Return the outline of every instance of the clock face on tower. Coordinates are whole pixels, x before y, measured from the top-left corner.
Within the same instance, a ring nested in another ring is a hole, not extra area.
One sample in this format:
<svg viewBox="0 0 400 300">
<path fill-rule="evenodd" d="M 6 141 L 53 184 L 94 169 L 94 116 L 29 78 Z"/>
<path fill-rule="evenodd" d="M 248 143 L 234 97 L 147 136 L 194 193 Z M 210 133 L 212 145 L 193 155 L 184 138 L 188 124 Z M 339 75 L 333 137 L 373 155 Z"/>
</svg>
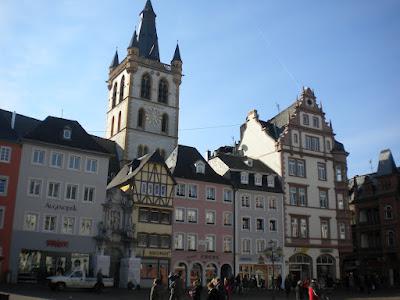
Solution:
<svg viewBox="0 0 400 300">
<path fill-rule="evenodd" d="M 151 126 L 156 127 L 160 126 L 161 122 L 161 113 L 155 108 L 151 108 L 147 110 L 146 118 L 148 122 Z"/>
</svg>

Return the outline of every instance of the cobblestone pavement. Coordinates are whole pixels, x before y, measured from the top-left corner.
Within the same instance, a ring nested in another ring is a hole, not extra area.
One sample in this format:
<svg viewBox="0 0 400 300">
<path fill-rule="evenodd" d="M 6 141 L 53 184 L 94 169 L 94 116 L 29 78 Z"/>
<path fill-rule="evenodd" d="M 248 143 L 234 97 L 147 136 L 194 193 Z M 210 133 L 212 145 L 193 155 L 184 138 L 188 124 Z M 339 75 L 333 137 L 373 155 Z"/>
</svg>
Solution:
<svg viewBox="0 0 400 300">
<path fill-rule="evenodd" d="M 64 300 L 114 300 L 145 300 L 149 299 L 149 290 L 145 289 L 137 291 L 130 291 L 122 289 L 107 289 L 98 294 L 90 290 L 68 290 L 60 292 L 51 291 L 48 287 L 39 285 L 0 285 L 0 293 L 10 294 L 10 300 L 35 300 L 39 299 Z M 370 295 L 358 293 L 352 291 L 338 290 L 332 292 L 329 296 L 331 300 L 357 300 L 361 299 L 380 300 L 386 299 L 391 300 L 400 300 L 400 290 L 384 290 L 376 291 Z M 260 299 L 267 300 L 272 299 L 272 293 L 269 291 L 251 291 L 244 295 L 234 295 L 233 300 L 243 300 L 252 299 L 256 300 Z M 294 300 L 295 297 L 293 293 L 287 298 L 284 292 L 275 292 L 275 300 Z M 206 299 L 206 295 L 205 293 L 201 299 Z M 165 300 L 169 299 L 165 297 Z"/>
</svg>

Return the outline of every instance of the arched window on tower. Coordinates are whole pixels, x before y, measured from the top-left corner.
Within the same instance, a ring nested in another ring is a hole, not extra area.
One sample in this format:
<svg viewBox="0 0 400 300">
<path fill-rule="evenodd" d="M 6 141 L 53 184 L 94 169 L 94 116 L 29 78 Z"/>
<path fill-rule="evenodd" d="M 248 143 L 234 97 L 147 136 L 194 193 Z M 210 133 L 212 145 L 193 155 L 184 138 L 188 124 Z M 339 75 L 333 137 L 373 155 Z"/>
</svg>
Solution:
<svg viewBox="0 0 400 300">
<path fill-rule="evenodd" d="M 139 145 L 138 148 L 137 153 L 137 157 L 139 157 L 143 156 L 143 145 Z"/>
<path fill-rule="evenodd" d="M 140 108 L 138 112 L 137 127 L 144 129 L 145 113 L 144 109 L 142 108 Z"/>
<path fill-rule="evenodd" d="M 143 155 L 150 153 L 149 152 L 149 150 L 147 146 L 145 145 L 144 144 L 143 151 Z"/>
<path fill-rule="evenodd" d="M 167 104 L 168 102 L 168 84 L 166 80 L 165 79 L 161 79 L 159 82 L 158 98 L 158 102 Z"/>
<path fill-rule="evenodd" d="M 122 115 L 120 110 L 118 117 L 118 120 L 117 131 L 118 133 L 121 129 L 121 115 Z"/>
<path fill-rule="evenodd" d="M 150 99 L 151 81 L 150 75 L 148 74 L 144 74 L 142 78 L 141 85 L 141 97 L 146 99 Z"/>
<path fill-rule="evenodd" d="M 168 133 L 168 116 L 167 114 L 163 114 L 162 117 L 161 127 L 161 131 L 164 133 Z"/>
<path fill-rule="evenodd" d="M 114 116 L 112 117 L 111 126 L 111 135 L 109 136 L 113 136 L 114 134 Z"/>
<path fill-rule="evenodd" d="M 116 105 L 117 89 L 117 83 L 115 83 L 113 88 L 112 103 L 112 107 L 113 109 Z"/>
<path fill-rule="evenodd" d="M 119 102 L 122 102 L 124 97 L 124 92 L 125 80 L 125 76 L 122 76 L 122 78 L 120 84 L 119 98 Z"/>
</svg>

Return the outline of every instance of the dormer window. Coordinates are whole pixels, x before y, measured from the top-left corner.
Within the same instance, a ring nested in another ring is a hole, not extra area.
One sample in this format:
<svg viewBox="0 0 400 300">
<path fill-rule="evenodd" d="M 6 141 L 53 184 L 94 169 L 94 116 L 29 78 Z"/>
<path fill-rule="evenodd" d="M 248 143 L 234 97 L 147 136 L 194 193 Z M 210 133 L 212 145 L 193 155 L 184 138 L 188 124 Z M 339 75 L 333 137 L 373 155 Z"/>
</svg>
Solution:
<svg viewBox="0 0 400 300">
<path fill-rule="evenodd" d="M 247 166 L 252 167 L 253 165 L 253 160 L 250 158 L 248 158 L 244 161 Z"/>
<path fill-rule="evenodd" d="M 70 140 L 72 135 L 72 132 L 71 128 L 67 126 L 67 128 L 66 126 L 63 130 L 63 138 L 67 140 Z"/>
<path fill-rule="evenodd" d="M 254 175 L 255 181 L 255 185 L 258 186 L 262 186 L 262 175 L 260 174 L 256 174 Z"/>
<path fill-rule="evenodd" d="M 247 172 L 241 172 L 241 183 L 244 184 L 248 184 L 248 177 L 249 177 Z"/>
<path fill-rule="evenodd" d="M 271 188 L 275 187 L 275 179 L 274 175 L 268 175 L 267 178 L 267 183 L 268 187 L 272 187 Z"/>
<path fill-rule="evenodd" d="M 204 162 L 200 161 L 197 161 L 195 164 L 196 169 L 196 173 L 200 174 L 204 174 L 205 172 L 205 166 Z"/>
</svg>

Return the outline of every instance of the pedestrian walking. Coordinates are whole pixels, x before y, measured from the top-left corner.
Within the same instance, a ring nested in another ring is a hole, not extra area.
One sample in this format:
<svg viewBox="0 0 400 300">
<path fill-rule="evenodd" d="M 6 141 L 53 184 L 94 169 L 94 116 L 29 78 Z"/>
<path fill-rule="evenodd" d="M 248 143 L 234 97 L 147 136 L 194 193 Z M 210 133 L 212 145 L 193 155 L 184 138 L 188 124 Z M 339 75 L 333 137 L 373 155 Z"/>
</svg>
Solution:
<svg viewBox="0 0 400 300">
<path fill-rule="evenodd" d="M 219 294 L 213 283 L 213 281 L 210 281 L 207 286 L 208 287 L 208 291 L 207 300 L 220 300 L 219 295 Z"/>
<path fill-rule="evenodd" d="M 184 292 L 183 286 L 183 282 L 181 278 L 181 274 L 179 272 L 175 277 L 175 279 L 171 285 L 170 296 L 169 300 L 180 300 L 183 298 Z"/>
<path fill-rule="evenodd" d="M 153 282 L 153 284 L 151 288 L 150 295 L 150 300 L 162 300 L 163 298 L 163 291 L 161 281 L 161 279 L 157 278 L 155 278 Z"/>
<path fill-rule="evenodd" d="M 229 281 L 228 278 L 225 278 L 224 281 L 224 288 L 226 296 L 226 299 L 228 300 L 232 300 L 233 288 L 233 286 L 230 279 Z"/>
<path fill-rule="evenodd" d="M 277 289 L 280 290 L 282 289 L 282 278 L 281 274 L 279 274 L 276 281 L 277 281 Z"/>
<path fill-rule="evenodd" d="M 295 290 L 296 296 L 296 300 L 304 300 L 303 286 L 303 282 L 300 280 L 299 280 L 296 285 Z"/>
<path fill-rule="evenodd" d="M 291 279 L 289 275 L 287 275 L 285 279 L 284 286 L 286 294 L 287 299 L 288 298 L 290 294 L 292 282 L 291 283 Z"/>
<path fill-rule="evenodd" d="M 100 292 L 104 284 L 103 283 L 103 278 L 102 269 L 100 268 L 97 273 L 96 278 L 96 283 L 95 287 L 96 291 Z"/>
<path fill-rule="evenodd" d="M 202 287 L 199 280 L 195 280 L 192 285 L 192 286 L 189 291 L 189 294 L 192 300 L 200 300 L 201 298 Z"/>
<path fill-rule="evenodd" d="M 308 290 L 309 300 L 319 300 L 320 298 L 316 291 L 317 287 L 317 283 L 315 279 L 313 279 L 310 284 Z"/>
</svg>

